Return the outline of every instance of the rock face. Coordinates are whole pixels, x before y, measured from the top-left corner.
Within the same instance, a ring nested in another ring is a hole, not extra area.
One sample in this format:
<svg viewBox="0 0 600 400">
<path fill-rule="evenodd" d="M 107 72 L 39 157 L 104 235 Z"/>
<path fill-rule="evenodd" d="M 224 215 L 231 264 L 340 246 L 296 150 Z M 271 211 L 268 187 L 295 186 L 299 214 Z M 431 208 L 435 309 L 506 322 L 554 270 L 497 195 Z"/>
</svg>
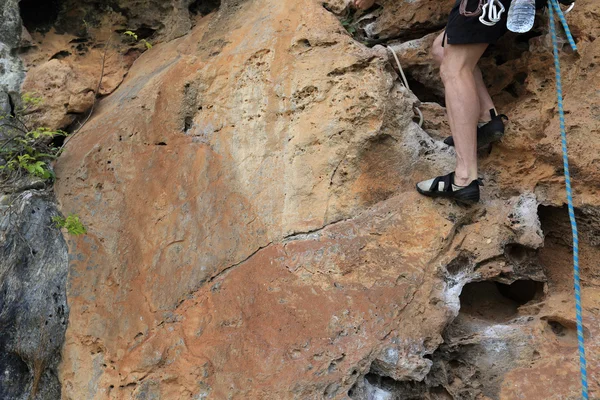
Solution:
<svg viewBox="0 0 600 400">
<path fill-rule="evenodd" d="M 66 288 L 68 265 L 67 246 L 60 231 L 51 224 L 52 217 L 59 214 L 53 198 L 42 186 L 16 185 L 20 190 L 15 193 L 0 196 L 0 369 L 0 399 L 59 399 L 61 390 L 57 373 L 68 317 L 68 308 L 66 300 Z"/>
<path fill-rule="evenodd" d="M 19 15 L 18 0 L 5 0 L 0 5 L 0 14 L 2 17 L 2 25 L 0 28 L 0 114 L 10 113 L 11 107 L 9 97 L 18 93 L 24 77 L 24 72 L 22 66 L 21 60 L 15 55 L 15 51 L 19 46 L 21 34 L 21 20 Z"/>
<path fill-rule="evenodd" d="M 500 110 L 512 117 L 505 140 L 480 160 L 486 183 L 482 205 L 467 209 L 421 197 L 412 190 L 415 181 L 452 169 L 453 151 L 438 140 L 446 134 L 437 71 L 426 56 L 452 2 L 387 2 L 347 23 L 362 41 L 388 41 L 397 49 L 417 97 L 401 86 L 384 49 L 364 47 L 346 31 L 336 16 L 317 2 L 255 0 L 222 2 L 219 9 L 178 26 L 166 23 L 172 10 L 212 10 L 213 2 L 173 5 L 147 25 L 165 39 L 140 56 L 139 49 L 125 61 L 111 61 L 112 80 L 90 121 L 68 144 L 56 166 L 58 199 L 63 210 L 78 213 L 88 228 L 88 236 L 71 241 L 68 298 L 71 309 L 60 371 L 63 399 L 155 399 L 204 398 L 309 399 L 553 399 L 576 398 L 579 391 L 574 312 L 570 282 L 571 265 L 554 94 L 552 58 L 543 22 L 529 37 L 506 36 L 482 61 L 483 73 Z M 600 219 L 598 118 L 598 3 L 581 0 L 569 18 L 580 49 L 580 58 L 564 51 L 566 104 L 577 213 L 581 223 L 585 318 L 590 373 L 597 373 L 599 294 L 595 261 L 599 255 Z M 88 95 L 98 77 L 46 48 L 76 46 L 76 31 L 54 31 L 32 35 L 38 47 L 23 57 L 31 71 L 26 84 L 57 93 L 38 117 L 59 127 L 90 105 Z M 150 15 L 124 1 L 118 18 L 108 11 L 99 12 L 98 33 L 120 29 L 129 21 L 149 21 Z M 413 120 L 413 107 L 421 99 L 427 103 L 425 132 Z M 348 2 L 329 3 L 328 9 L 343 14 Z M 595 381 L 590 381 L 592 398 L 599 392 Z M 88 51 L 98 61 L 102 50 Z"/>
<path fill-rule="evenodd" d="M 15 44 L 11 48 L 18 48 L 28 73 L 22 89 L 43 98 L 44 102 L 31 110 L 29 117 L 33 123 L 55 129 L 77 129 L 93 107 L 95 97 L 101 97 L 111 93 L 119 86 L 134 60 L 149 46 L 181 36 L 189 32 L 196 21 L 220 6 L 220 0 L 200 0 L 146 1 L 142 7 L 137 1 L 121 1 L 110 3 L 92 0 L 82 1 L 60 0 L 49 2 L 37 0 L 22 0 L 20 5 L 23 22 L 23 39 L 19 45 Z M 135 38 L 125 32 L 135 33 Z M 17 27 L 21 29 L 19 20 Z"/>
<path fill-rule="evenodd" d="M 51 225 L 52 216 L 58 215 L 54 197 L 46 188 L 44 183 L 23 179 L 7 183 L 2 175 L 0 179 L 0 398 L 15 400 L 60 398 L 61 389 L 57 372 L 68 316 L 68 308 L 66 302 L 66 285 L 68 268 L 67 247 L 59 230 Z M 24 78 L 23 66 L 16 53 L 21 46 L 22 27 L 19 12 L 18 1 L 7 0 L 0 4 L 2 23 L 0 30 L 0 125 L 0 145 L 4 144 L 3 137 L 4 132 L 3 124 L 18 104 L 20 88 Z"/>
</svg>

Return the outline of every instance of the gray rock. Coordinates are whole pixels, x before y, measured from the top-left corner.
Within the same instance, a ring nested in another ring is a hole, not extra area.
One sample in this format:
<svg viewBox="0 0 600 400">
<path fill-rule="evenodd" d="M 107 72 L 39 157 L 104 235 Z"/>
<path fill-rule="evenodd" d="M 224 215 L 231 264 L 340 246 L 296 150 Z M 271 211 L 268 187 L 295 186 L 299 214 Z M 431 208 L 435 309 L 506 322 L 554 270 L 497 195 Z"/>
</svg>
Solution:
<svg viewBox="0 0 600 400">
<path fill-rule="evenodd" d="M 66 285 L 68 266 L 68 252 L 66 244 L 60 231 L 52 225 L 51 217 L 58 214 L 53 195 L 45 190 L 29 189 L 10 196 L 10 206 L 0 209 L 0 399 L 6 400 L 37 399 L 60 399 L 60 385 L 57 375 L 57 371 L 68 318 L 68 307 L 66 301 Z M 33 390 L 36 396 L 29 396 Z"/>
<path fill-rule="evenodd" d="M 0 19 L 2 23 L 0 26 L 0 114 L 7 114 L 10 110 L 10 104 L 8 100 L 8 95 L 17 95 L 23 82 L 25 75 L 22 63 L 17 54 L 16 49 L 19 47 L 22 30 L 22 26 L 19 11 L 18 0 L 4 0 L 0 2 Z"/>
</svg>

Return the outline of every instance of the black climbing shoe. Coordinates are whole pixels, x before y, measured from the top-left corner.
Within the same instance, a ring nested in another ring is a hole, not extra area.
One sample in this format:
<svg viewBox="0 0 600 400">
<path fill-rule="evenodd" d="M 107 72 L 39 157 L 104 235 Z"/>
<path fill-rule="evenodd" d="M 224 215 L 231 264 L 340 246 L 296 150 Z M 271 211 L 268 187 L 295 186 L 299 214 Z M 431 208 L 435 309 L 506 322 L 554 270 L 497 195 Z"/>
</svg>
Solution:
<svg viewBox="0 0 600 400">
<path fill-rule="evenodd" d="M 479 186 L 483 186 L 483 182 L 479 179 L 472 181 L 468 186 L 459 186 L 454 184 L 454 172 L 447 175 L 438 177 L 418 183 L 416 186 L 417 191 L 425 196 L 434 197 L 443 197 L 452 199 L 462 204 L 469 205 L 478 202 L 480 198 L 480 191 Z"/>
<path fill-rule="evenodd" d="M 477 128 L 477 145 L 478 149 L 482 149 L 495 142 L 499 141 L 504 136 L 504 124 L 503 119 L 508 119 L 506 115 L 503 114 L 497 115 L 495 110 L 491 108 L 490 112 L 491 120 Z M 445 138 L 444 143 L 450 146 L 454 146 L 454 140 L 452 136 Z"/>
</svg>

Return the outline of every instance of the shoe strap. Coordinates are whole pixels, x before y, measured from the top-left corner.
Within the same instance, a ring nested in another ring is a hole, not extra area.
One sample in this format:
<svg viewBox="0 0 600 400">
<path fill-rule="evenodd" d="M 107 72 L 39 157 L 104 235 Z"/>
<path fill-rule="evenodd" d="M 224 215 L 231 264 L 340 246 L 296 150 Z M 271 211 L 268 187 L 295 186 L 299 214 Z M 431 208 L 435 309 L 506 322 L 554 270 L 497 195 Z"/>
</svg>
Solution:
<svg viewBox="0 0 600 400">
<path fill-rule="evenodd" d="M 452 172 L 443 176 L 439 176 L 434 179 L 430 187 L 429 192 L 439 192 L 439 182 L 444 184 L 443 192 L 453 192 L 454 178 L 455 174 L 456 173 Z M 466 187 L 470 185 L 474 182 L 479 186 L 484 186 L 483 178 L 478 178 L 478 179 L 471 181 Z M 459 185 L 454 185 L 457 186 Z"/>
<path fill-rule="evenodd" d="M 439 192 L 439 183 L 443 183 L 443 191 L 446 192 L 452 192 L 452 186 L 454 182 L 454 172 L 450 172 L 452 173 L 442 176 L 439 176 L 434 179 L 430 187 L 429 191 L 432 192 Z"/>
<path fill-rule="evenodd" d="M 492 119 L 496 118 L 501 118 L 506 120 L 510 120 L 509 119 L 505 114 L 497 114 L 496 110 L 493 108 L 489 110 L 491 118 Z"/>
</svg>

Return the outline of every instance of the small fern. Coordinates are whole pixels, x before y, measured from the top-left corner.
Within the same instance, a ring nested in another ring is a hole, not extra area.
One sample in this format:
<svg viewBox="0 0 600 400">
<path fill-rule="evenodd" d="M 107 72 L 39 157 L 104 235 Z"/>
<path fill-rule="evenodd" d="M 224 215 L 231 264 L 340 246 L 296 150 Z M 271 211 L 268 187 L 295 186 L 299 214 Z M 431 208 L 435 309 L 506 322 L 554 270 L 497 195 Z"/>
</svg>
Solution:
<svg viewBox="0 0 600 400">
<path fill-rule="evenodd" d="M 50 161 L 57 158 L 60 151 L 53 143 L 53 139 L 60 136 L 68 136 L 65 131 L 52 129 L 45 127 L 28 127 L 26 115 L 34 108 L 43 103 L 43 99 L 31 93 L 26 93 L 21 96 L 21 101 L 13 114 L 0 115 L 0 160 L 0 184 L 4 183 L 12 178 L 19 177 L 22 171 L 39 178 L 46 179 L 54 178 L 54 174 L 49 165 Z"/>
<path fill-rule="evenodd" d="M 138 35 L 134 32 L 130 30 L 126 31 L 122 34 L 132 39 L 136 42 L 142 43 L 146 48 L 148 50 L 150 50 L 153 46 L 150 42 L 145 39 L 139 39 Z"/>
<path fill-rule="evenodd" d="M 52 220 L 58 228 L 65 228 L 69 234 L 76 236 L 88 233 L 85 227 L 81 222 L 79 218 L 76 214 L 71 214 L 65 218 L 61 216 L 56 216 L 52 218 Z"/>
<path fill-rule="evenodd" d="M 153 47 L 151 43 L 144 39 L 139 40 L 145 45 L 145 47 L 149 50 Z"/>
<path fill-rule="evenodd" d="M 138 37 L 137 34 L 130 30 L 126 30 L 128 31 L 123 32 L 123 34 L 132 38 L 136 41 L 138 41 Z"/>
</svg>

